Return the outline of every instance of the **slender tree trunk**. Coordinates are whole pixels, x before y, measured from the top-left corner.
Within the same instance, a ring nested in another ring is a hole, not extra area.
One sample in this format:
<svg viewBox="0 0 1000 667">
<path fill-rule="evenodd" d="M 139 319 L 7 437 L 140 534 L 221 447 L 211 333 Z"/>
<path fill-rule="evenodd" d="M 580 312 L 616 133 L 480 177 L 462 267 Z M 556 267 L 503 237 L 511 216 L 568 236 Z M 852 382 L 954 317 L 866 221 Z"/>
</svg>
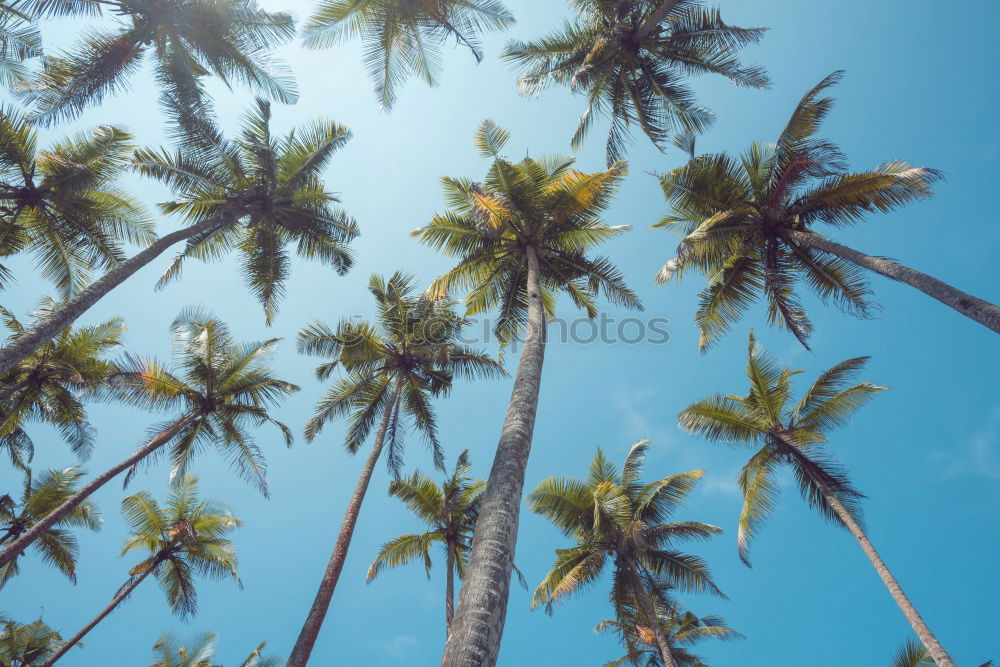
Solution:
<svg viewBox="0 0 1000 667">
<path fill-rule="evenodd" d="M 452 624 L 454 612 L 454 581 L 455 555 L 453 545 L 446 543 L 447 557 L 446 588 L 446 638 L 450 633 L 450 629 Z"/>
<path fill-rule="evenodd" d="M 95 478 L 16 539 L 0 553 L 0 567 L 16 558 L 43 533 L 61 520 L 91 495 L 119 474 L 169 442 L 176 434 L 195 418 L 195 414 L 188 414 L 154 437 L 132 455 Z"/>
<path fill-rule="evenodd" d="M 654 606 L 635 571 L 630 568 L 627 570 L 629 580 L 633 589 L 633 593 L 646 619 L 665 667 L 675 667 L 670 644 L 664 633 Z"/>
<path fill-rule="evenodd" d="M 32 380 L 27 379 L 0 389 L 0 406 L 1 406 L 18 391 L 28 385 Z"/>
<path fill-rule="evenodd" d="M 969 318 L 989 328 L 995 332 L 1000 333 L 1000 307 L 984 300 L 966 293 L 933 277 L 884 258 L 872 256 L 865 254 L 816 235 L 799 231 L 786 232 L 786 238 L 805 246 L 831 254 L 892 279 L 904 283 L 921 291 Z"/>
<path fill-rule="evenodd" d="M 681 0 L 662 0 L 660 7 L 641 25 L 636 33 L 636 39 L 642 39 L 659 26 L 659 25 Z"/>
<path fill-rule="evenodd" d="M 153 571 L 154 567 L 149 567 L 142 574 L 134 578 L 115 594 L 111 602 L 100 613 L 69 640 L 47 661 L 41 667 L 51 667 L 107 616 L 138 587 L 141 582 Z"/>
<path fill-rule="evenodd" d="M 512 392 L 473 539 L 469 562 L 441 664 L 445 667 L 492 667 L 496 664 L 506 613 L 526 467 L 530 451 L 537 409 L 545 346 L 545 314 L 541 299 L 538 262 L 535 252 L 529 246 L 527 253 L 528 318 L 525 342 L 520 358 Z"/>
<path fill-rule="evenodd" d="M 98 301 L 108 293 L 157 257 L 171 246 L 213 226 L 219 224 L 218 219 L 212 218 L 168 234 L 102 276 L 60 307 L 53 315 L 26 332 L 0 351 L 0 375 L 5 373 L 16 364 L 28 356 L 72 323 Z"/>
<path fill-rule="evenodd" d="M 402 383 L 402 376 L 398 376 L 395 381 L 392 395 L 385 409 L 373 446 L 359 477 L 355 490 L 347 507 L 333 551 L 313 603 L 285 667 L 303 667 L 307 664 L 328 610 L 336 586 L 342 571 L 361 508 L 375 467 L 382 451 L 385 437 L 392 415 L 398 401 Z"/>
</svg>

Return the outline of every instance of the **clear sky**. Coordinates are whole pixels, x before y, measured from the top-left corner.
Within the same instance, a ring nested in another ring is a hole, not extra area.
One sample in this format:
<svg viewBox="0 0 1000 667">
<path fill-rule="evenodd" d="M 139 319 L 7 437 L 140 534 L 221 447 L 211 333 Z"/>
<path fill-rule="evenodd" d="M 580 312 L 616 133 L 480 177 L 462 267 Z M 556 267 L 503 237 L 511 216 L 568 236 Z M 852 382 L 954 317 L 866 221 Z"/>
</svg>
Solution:
<svg viewBox="0 0 1000 667">
<path fill-rule="evenodd" d="M 865 378 L 890 387 L 830 442 L 864 494 L 870 536 L 925 618 L 960 666 L 1000 657 L 996 631 L 1000 545 L 1000 358 L 995 334 L 906 286 L 872 278 L 884 314 L 863 322 L 805 298 L 816 328 L 812 354 L 782 332 L 767 330 L 757 309 L 709 354 L 700 357 L 692 317 L 702 280 L 693 274 L 681 286 L 655 287 L 652 278 L 678 239 L 650 227 L 666 211 L 653 172 L 669 170 L 684 161 L 677 150 L 662 154 L 637 135 L 627 179 L 606 219 L 635 229 L 606 247 L 645 303 L 647 316 L 669 318 L 671 339 L 659 345 L 550 344 L 525 491 L 552 474 L 581 476 L 598 445 L 619 463 L 635 440 L 652 437 L 647 478 L 703 467 L 708 472 L 679 517 L 723 526 L 724 535 L 688 549 L 707 558 L 729 600 L 684 596 L 692 611 L 722 614 L 746 640 L 703 645 L 702 655 L 713 665 L 881 666 L 911 630 L 853 539 L 808 510 L 787 478 L 780 507 L 755 544 L 753 570 L 740 564 L 734 542 L 740 502 L 734 479 L 747 453 L 701 442 L 677 429 L 677 411 L 713 391 L 742 392 L 747 330 L 752 327 L 784 364 L 803 369 L 802 384 L 841 359 L 871 354 Z M 699 143 L 700 151 L 740 150 L 752 140 L 773 140 L 800 96 L 833 69 L 848 70 L 825 133 L 844 148 L 854 168 L 899 158 L 945 171 L 935 198 L 836 235 L 835 239 L 867 252 L 892 257 L 993 302 L 1000 300 L 996 255 L 1000 240 L 994 202 L 998 150 L 995 34 L 1000 8 L 988 0 L 946 6 L 930 0 L 759 1 L 721 0 L 722 15 L 732 24 L 772 28 L 762 45 L 745 51 L 745 60 L 767 66 L 775 84 L 769 91 L 741 90 L 714 78 L 695 81 L 702 101 L 718 113 L 718 123 Z M 440 176 L 482 177 L 487 165 L 471 144 L 475 127 L 487 117 L 510 129 L 509 155 L 564 153 L 584 101 L 555 88 L 536 101 L 518 97 L 514 72 L 495 58 L 506 39 L 537 37 L 559 24 L 569 11 L 561 0 L 507 0 L 519 23 L 507 34 L 486 38 L 486 59 L 479 67 L 463 49 L 449 47 L 440 88 L 409 82 L 390 116 L 379 112 L 355 44 L 324 51 L 284 50 L 303 92 L 296 107 L 275 107 L 275 125 L 283 130 L 321 115 L 350 126 L 355 137 L 328 168 L 327 183 L 361 224 L 357 267 L 343 279 L 317 264 L 296 263 L 280 313 L 271 329 L 241 282 L 235 259 L 188 267 L 182 281 L 159 293 L 151 287 L 169 259 L 163 256 L 91 310 L 81 323 L 120 314 L 128 320 L 127 350 L 167 358 L 167 325 L 185 304 L 202 303 L 226 320 L 240 339 L 286 338 L 275 359 L 284 377 L 304 387 L 277 415 L 300 432 L 323 388 L 310 374 L 315 361 L 295 354 L 294 335 L 309 320 L 372 314 L 367 277 L 400 269 L 428 281 L 450 266 L 449 260 L 418 245 L 407 233 L 443 209 Z M 244 591 L 227 581 L 200 583 L 200 613 L 186 624 L 171 616 L 161 591 L 150 581 L 63 660 L 66 667 L 149 664 L 153 641 L 167 628 L 189 637 L 208 629 L 222 634 L 217 658 L 233 666 L 264 639 L 275 654 L 287 655 L 312 599 L 362 461 L 343 452 L 341 424 L 332 426 L 316 442 L 286 450 L 272 429 L 259 434 L 270 465 L 271 500 L 262 499 L 208 452 L 196 462 L 206 496 L 227 502 L 246 525 L 236 533 Z M 420 528 L 400 502 L 387 496 L 388 473 L 379 467 L 311 665 L 437 665 L 444 638 L 442 557 L 428 582 L 419 565 L 390 572 L 368 586 L 363 575 L 382 541 Z M 75 586 L 29 554 L 21 575 L 0 592 L 0 608 L 21 621 L 42 617 L 69 637 L 107 603 L 137 559 L 117 557 L 126 533 L 118 510 L 123 490 L 113 482 L 95 496 L 107 519 L 100 534 L 80 533 L 79 583 Z M 591 631 L 609 613 L 604 582 L 547 615 L 529 611 L 530 594 L 514 586 L 500 658 L 501 665 L 596 665 L 619 655 L 615 640 Z M 437 405 L 449 465 L 463 448 L 471 449 L 477 476 L 488 472 L 511 383 L 459 384 L 450 399 Z M 147 144 L 164 142 L 163 123 L 149 71 L 136 78 L 132 90 L 85 114 L 71 129 L 109 123 L 125 125 Z M 93 474 L 128 455 L 157 417 L 107 403 L 90 408 L 100 441 L 86 469 Z M 563 538 L 541 519 L 524 511 L 516 560 L 532 587 L 542 578 Z M 3 305 L 23 314 L 49 290 L 26 261 L 17 261 L 17 284 L 0 295 Z M 50 431 L 35 427 L 38 467 L 66 467 L 75 460 Z M 230 127 L 251 96 L 212 85 L 223 122 Z M 585 171 L 603 168 L 603 124 L 577 157 Z M 132 487 L 166 495 L 166 469 L 161 465 L 138 477 Z M 81 22 L 51 23 L 45 34 L 55 46 L 73 41 Z M 167 198 L 161 187 L 130 177 L 129 186 L 149 204 Z M 432 469 L 423 444 L 414 438 L 408 452 L 407 468 Z M 306 3 L 267 0 L 265 7 L 307 14 Z M 0 490 L 20 483 L 4 465 Z M 171 231 L 178 221 L 162 218 L 159 232 Z M 45 134 L 53 139 L 71 130 L 64 125 Z M 559 315 L 576 315 L 564 300 Z"/>
</svg>

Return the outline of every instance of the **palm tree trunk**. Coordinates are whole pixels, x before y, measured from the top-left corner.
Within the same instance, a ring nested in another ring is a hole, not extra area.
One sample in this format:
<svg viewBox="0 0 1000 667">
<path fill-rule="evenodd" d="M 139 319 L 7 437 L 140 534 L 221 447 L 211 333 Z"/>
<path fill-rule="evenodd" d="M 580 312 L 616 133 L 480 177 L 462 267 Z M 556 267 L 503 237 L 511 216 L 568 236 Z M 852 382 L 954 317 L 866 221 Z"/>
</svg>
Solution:
<svg viewBox="0 0 1000 667">
<path fill-rule="evenodd" d="M 654 606 L 647 592 L 635 571 L 629 568 L 627 574 L 634 595 L 645 617 L 655 641 L 656 646 L 665 667 L 675 667 L 670 644 L 664 633 Z"/>
<path fill-rule="evenodd" d="M 950 285 L 930 276 L 887 259 L 868 255 L 816 235 L 800 231 L 788 231 L 785 238 L 826 253 L 834 255 L 894 280 L 904 283 L 921 291 L 969 318 L 989 328 L 995 332 L 1000 333 L 1000 307 L 955 288 Z"/>
<path fill-rule="evenodd" d="M 955 667 L 955 663 L 934 635 L 866 536 L 864 531 L 853 518 L 836 496 L 821 485 L 820 488 L 824 498 L 850 532 L 855 537 L 906 618 L 938 667 Z"/>
<path fill-rule="evenodd" d="M 41 667 L 51 667 L 107 616 L 138 587 L 141 582 L 153 571 L 154 567 L 149 567 L 140 575 L 131 579 L 124 587 L 119 590 L 108 605 L 93 619 L 68 641 L 47 661 Z"/>
<path fill-rule="evenodd" d="M 650 16 L 639 28 L 636 33 L 636 39 L 641 39 L 646 36 L 651 32 L 659 25 L 681 0 L 662 0 L 662 3 L 655 13 Z"/>
<path fill-rule="evenodd" d="M 0 567 L 15 559 L 42 534 L 62 519 L 91 495 L 119 474 L 137 463 L 153 452 L 165 445 L 197 415 L 188 414 L 154 437 L 132 455 L 95 478 L 15 540 L 0 553 Z"/>
<path fill-rule="evenodd" d="M 308 661 L 324 620 L 345 561 L 356 524 L 373 472 L 382 451 L 385 437 L 391 418 L 399 398 L 402 384 L 402 376 L 398 376 L 395 382 L 392 395 L 386 407 L 371 451 L 361 472 L 354 492 L 346 510 L 334 548 L 313 603 L 285 667 L 304 667 Z"/>
<path fill-rule="evenodd" d="M 454 578 L 455 560 L 454 545 L 450 544 L 446 544 L 447 556 L 446 589 L 446 637 L 449 635 L 454 613 Z"/>
<path fill-rule="evenodd" d="M 546 339 L 544 309 L 541 301 L 538 258 L 530 246 L 527 251 L 528 318 L 525 342 L 520 358 L 512 392 L 473 539 L 468 568 L 461 588 L 457 607 L 441 663 L 443 667 L 493 667 L 496 663 L 505 620 L 524 480 L 536 415 Z"/>
<path fill-rule="evenodd" d="M 157 257 L 171 246 L 219 224 L 218 218 L 211 218 L 194 225 L 171 233 L 159 239 L 151 245 L 108 272 L 64 304 L 51 316 L 17 338 L 6 347 L 0 350 L 0 375 L 5 373 L 16 364 L 28 356 L 72 323 L 87 310 L 108 293 Z"/>
</svg>

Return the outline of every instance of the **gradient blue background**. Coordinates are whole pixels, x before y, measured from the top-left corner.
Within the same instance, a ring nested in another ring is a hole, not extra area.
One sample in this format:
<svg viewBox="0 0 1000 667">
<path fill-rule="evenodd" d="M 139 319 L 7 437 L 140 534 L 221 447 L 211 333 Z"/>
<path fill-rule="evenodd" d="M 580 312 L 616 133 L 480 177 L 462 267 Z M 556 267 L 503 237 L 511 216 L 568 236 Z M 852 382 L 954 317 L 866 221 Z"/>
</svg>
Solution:
<svg viewBox="0 0 1000 667">
<path fill-rule="evenodd" d="M 684 160 L 677 150 L 662 155 L 637 136 L 626 181 L 606 220 L 636 228 L 606 247 L 653 315 L 671 319 L 670 343 L 659 345 L 552 344 L 548 353 L 526 491 L 551 474 L 583 475 L 597 445 L 619 462 L 635 440 L 653 437 L 647 477 L 704 467 L 708 472 L 679 518 L 712 522 L 726 529 L 724 536 L 689 549 L 707 557 L 730 601 L 685 595 L 684 602 L 697 613 L 721 613 L 747 640 L 703 645 L 702 655 L 714 665 L 880 666 L 911 632 L 854 540 L 807 509 L 787 479 L 780 507 L 754 546 L 754 570 L 738 563 L 734 531 L 740 504 L 734 478 L 747 453 L 707 444 L 679 432 L 675 414 L 689 403 L 713 391 L 742 391 L 747 330 L 752 326 L 783 363 L 806 370 L 802 382 L 845 357 L 873 355 L 865 378 L 891 386 L 831 442 L 865 494 L 871 538 L 959 666 L 1000 657 L 997 624 L 1000 493 L 1000 365 L 996 335 L 908 287 L 872 278 L 884 315 L 861 322 L 805 298 L 817 330 L 811 354 L 784 333 L 765 330 L 759 309 L 707 356 L 698 356 L 692 314 L 702 281 L 694 275 L 680 287 L 654 288 L 652 277 L 677 242 L 670 234 L 648 229 L 665 211 L 653 172 L 669 170 Z M 741 90 L 711 77 L 694 82 L 701 98 L 720 118 L 698 149 L 739 151 L 752 140 L 772 140 L 803 92 L 836 68 L 848 70 L 826 130 L 859 169 L 898 157 L 948 174 L 935 198 L 835 236 L 860 250 L 893 257 L 994 302 L 1000 300 L 997 272 L 997 84 L 995 43 L 1000 4 L 981 0 L 946 5 L 928 0 L 765 1 L 723 0 L 723 15 L 730 23 L 772 28 L 762 45 L 746 50 L 745 60 L 768 66 L 775 85 L 768 91 Z M 391 115 L 379 113 L 356 44 L 318 52 L 284 48 L 303 93 L 296 107 L 275 107 L 275 126 L 282 130 L 320 115 L 352 128 L 355 137 L 329 168 L 326 181 L 361 224 L 357 267 L 343 279 L 316 264 L 296 263 L 280 315 L 271 329 L 242 285 L 235 257 L 212 265 L 189 264 L 182 282 L 156 294 L 151 286 L 169 259 L 163 256 L 87 313 L 81 323 L 120 314 L 127 319 L 129 352 L 167 357 L 167 326 L 184 304 L 205 303 L 245 339 L 285 336 L 276 361 L 284 376 L 304 389 L 277 414 L 299 432 L 323 388 L 310 374 L 315 361 L 295 354 L 293 336 L 307 321 L 372 312 L 365 286 L 371 272 L 411 271 L 426 282 L 451 265 L 407 236 L 443 207 L 438 178 L 444 175 L 480 177 L 487 166 L 471 145 L 474 128 L 488 116 L 511 130 L 510 155 L 564 152 L 584 101 L 556 88 L 535 101 L 518 97 L 514 72 L 495 58 L 506 39 L 539 37 L 569 14 L 563 1 L 508 0 L 519 22 L 511 32 L 486 39 L 487 59 L 477 67 L 466 51 L 449 46 L 440 88 L 410 82 Z M 217 659 L 234 666 L 260 641 L 286 656 L 312 598 L 362 461 L 344 453 L 337 424 L 314 443 L 286 450 L 273 430 L 259 433 L 270 463 L 271 501 L 249 490 L 211 453 L 196 462 L 206 496 L 227 501 L 247 525 L 236 533 L 244 591 L 228 582 L 200 583 L 200 614 L 185 624 L 170 615 L 161 591 L 150 581 L 63 661 L 67 667 L 150 664 L 150 646 L 165 628 L 189 637 L 208 629 L 222 634 Z M 427 582 L 419 565 L 387 573 L 370 586 L 363 575 L 381 542 L 419 527 L 400 503 L 385 494 L 388 476 L 379 467 L 311 665 L 436 665 L 444 639 L 443 577 L 439 568 Z M 22 621 L 42 617 L 68 637 L 105 604 L 137 559 L 116 557 L 125 532 L 118 510 L 122 489 L 113 483 L 96 495 L 107 519 L 101 534 L 82 534 L 78 586 L 28 556 L 22 574 L 0 593 L 0 608 Z M 603 584 L 562 605 L 552 617 L 528 610 L 530 594 L 514 586 L 500 660 L 502 665 L 596 665 L 619 655 L 615 640 L 591 631 L 609 612 Z M 451 461 L 464 448 L 471 449 L 478 476 L 488 472 L 510 388 L 510 381 L 457 386 L 452 398 L 439 404 L 441 433 Z M 122 123 L 148 144 L 163 141 L 163 124 L 148 70 L 124 94 L 85 114 L 72 129 Z M 86 469 L 95 473 L 128 454 L 157 417 L 108 404 L 90 408 L 101 439 Z M 563 540 L 545 521 L 524 513 L 516 561 L 534 587 Z M 27 261 L 15 261 L 17 284 L 0 295 L 3 305 L 23 314 L 48 290 Z M 74 458 L 49 430 L 34 427 L 38 467 L 66 467 Z M 230 128 L 250 96 L 212 84 L 223 121 Z M 603 168 L 603 125 L 578 155 L 581 169 Z M 70 44 L 84 22 L 48 23 L 49 46 Z M 163 466 L 137 478 L 133 488 L 166 494 Z M 157 185 L 129 177 L 129 185 L 150 204 L 168 197 Z M 430 470 L 430 457 L 414 438 L 407 466 Z M 300 2 L 267 0 L 265 7 L 308 13 Z M 0 490 L 19 484 L 7 466 L 0 473 Z M 176 219 L 160 219 L 160 233 L 176 228 Z M 560 316 L 575 317 L 570 304 L 562 302 Z"/>
</svg>

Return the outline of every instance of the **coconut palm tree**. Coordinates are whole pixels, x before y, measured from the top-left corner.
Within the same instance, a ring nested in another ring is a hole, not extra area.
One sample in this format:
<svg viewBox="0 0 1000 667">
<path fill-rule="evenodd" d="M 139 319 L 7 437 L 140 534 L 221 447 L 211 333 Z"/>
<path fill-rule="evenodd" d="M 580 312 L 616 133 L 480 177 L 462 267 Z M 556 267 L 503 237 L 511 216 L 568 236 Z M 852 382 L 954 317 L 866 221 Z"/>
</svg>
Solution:
<svg viewBox="0 0 1000 667">
<path fill-rule="evenodd" d="M 175 361 L 181 372 L 173 373 L 158 361 L 130 358 L 124 366 L 125 371 L 116 384 L 119 396 L 125 403 L 132 406 L 172 411 L 174 416 L 152 428 L 152 437 L 133 453 L 92 480 L 0 552 L 0 567 L 9 562 L 50 527 L 59 521 L 87 498 L 121 473 L 128 471 L 125 480 L 126 485 L 142 463 L 152 463 L 165 453 L 170 461 L 170 480 L 174 482 L 184 479 L 195 455 L 212 446 L 246 480 L 267 496 L 266 463 L 252 434 L 268 424 L 276 425 L 289 447 L 293 437 L 288 427 L 271 417 L 268 412 L 299 387 L 277 378 L 269 366 L 269 358 L 279 339 L 245 344 L 236 341 L 225 324 L 206 313 L 194 309 L 183 312 L 172 325 Z"/>
<path fill-rule="evenodd" d="M 0 621 L 0 664 L 4 667 L 36 667 L 51 657 L 63 644 L 61 636 L 40 619 L 27 624 L 21 624 L 3 617 Z"/>
<path fill-rule="evenodd" d="M 407 564 L 417 558 L 421 558 L 429 579 L 432 564 L 430 552 L 432 544 L 440 544 L 446 554 L 446 590 L 445 603 L 446 633 L 451 624 L 454 610 L 454 576 L 463 577 L 486 481 L 472 481 L 467 475 L 471 468 L 468 450 L 464 450 L 457 459 L 453 472 L 440 486 L 419 471 L 413 473 L 409 478 L 393 480 L 389 487 L 389 493 L 403 501 L 411 511 L 430 528 L 423 533 L 402 535 L 384 544 L 368 571 L 368 582 L 373 581 L 383 570 Z"/>
<path fill-rule="evenodd" d="M 546 316 L 553 315 L 557 296 L 564 291 L 591 319 L 597 315 L 597 296 L 602 293 L 615 304 L 642 309 L 638 299 L 608 258 L 591 256 L 592 248 L 627 231 L 627 226 L 607 226 L 600 218 L 627 171 L 622 162 L 605 171 L 587 174 L 572 168 L 573 158 L 559 157 L 535 159 L 528 157 L 515 164 L 500 154 L 510 133 L 486 120 L 475 135 L 480 153 L 493 162 L 482 184 L 466 179 L 444 178 L 445 197 L 452 208 L 412 234 L 424 243 L 458 259 L 457 266 L 434 282 L 431 293 L 445 294 L 454 289 L 471 288 L 466 300 L 469 314 L 499 310 L 494 332 L 503 347 L 523 329 L 526 333 L 516 376 L 489 480 L 443 664 L 450 667 L 472 663 L 492 666 L 496 661 L 508 597 L 524 476 L 531 444 L 544 356 Z"/>
<path fill-rule="evenodd" d="M 38 477 L 27 471 L 19 500 L 15 501 L 10 495 L 0 496 L 0 545 L 4 545 L 17 538 L 58 507 L 76 492 L 84 473 L 77 466 L 61 470 L 45 470 Z M 98 532 L 102 521 L 98 508 L 92 501 L 86 500 L 75 507 L 51 526 L 42 532 L 32 546 L 43 561 L 55 567 L 75 583 L 76 579 L 76 559 L 79 551 L 77 539 L 68 528 L 83 527 Z M 0 567 L 0 588 L 20 572 L 18 559 L 21 554 L 15 554 L 14 559 Z"/>
<path fill-rule="evenodd" d="M 249 287 L 263 303 L 268 323 L 276 310 L 291 264 L 285 247 L 294 242 L 299 257 L 320 260 L 343 275 L 353 263 L 347 244 L 358 234 L 357 224 L 337 205 L 337 197 L 325 190 L 320 175 L 334 154 L 351 138 L 349 130 L 331 121 L 318 121 L 278 139 L 270 134 L 270 104 L 258 99 L 244 118 L 239 140 L 227 140 L 210 116 L 196 114 L 179 102 L 172 107 L 184 140 L 175 151 L 146 149 L 135 152 L 133 166 L 141 173 L 163 182 L 174 190 L 177 199 L 160 205 L 163 212 L 182 214 L 188 225 L 161 238 L 87 287 L 46 320 L 0 352 L 0 374 L 63 329 L 114 288 L 172 246 L 186 240 L 186 246 L 161 278 L 160 285 L 179 277 L 183 262 L 188 256 L 210 261 L 235 248 L 243 254 L 243 272 Z"/>
<path fill-rule="evenodd" d="M 153 647 L 156 662 L 149 667 L 222 667 L 213 661 L 218 635 L 214 633 L 205 633 L 199 636 L 189 645 L 182 645 L 178 635 L 168 631 L 159 638 Z M 284 663 L 280 658 L 261 656 L 267 642 L 263 642 L 241 663 L 241 667 L 283 667 Z"/>
<path fill-rule="evenodd" d="M 691 162 L 660 177 L 663 192 L 674 211 L 656 226 L 678 229 L 685 235 L 674 258 L 665 265 L 656 279 L 665 284 L 689 267 L 708 276 L 708 286 L 702 293 L 696 317 L 703 349 L 729 330 L 759 295 L 766 297 L 770 322 L 788 328 L 805 346 L 811 325 L 794 292 L 797 280 L 803 280 L 823 301 L 831 300 L 852 314 L 867 316 L 871 309 L 865 269 L 912 286 L 995 331 L 1000 332 L 1000 308 L 931 277 L 883 258 L 870 256 L 831 241 L 814 228 L 821 222 L 838 229 L 860 222 L 869 212 L 888 212 L 931 195 L 932 185 L 942 177 L 938 171 L 897 161 L 887 162 L 870 171 L 848 172 L 842 151 L 829 141 L 816 137 L 822 122 L 833 106 L 832 98 L 820 95 L 841 79 L 842 72 L 834 72 L 805 95 L 774 145 L 754 144 L 738 158 L 724 153 L 692 157 Z"/>
<path fill-rule="evenodd" d="M 851 383 L 867 362 L 867 356 L 842 361 L 820 375 L 794 406 L 790 405 L 792 376 L 799 372 L 779 367 L 750 333 L 747 370 L 750 386 L 747 395 L 717 394 L 693 404 L 679 414 L 681 428 L 710 440 L 749 446 L 756 450 L 737 477 L 745 500 L 739 521 L 738 545 L 741 558 L 749 566 L 749 544 L 775 507 L 779 490 L 776 474 L 782 466 L 790 467 L 803 498 L 827 520 L 846 529 L 855 537 L 905 616 L 939 667 L 954 667 L 954 663 L 923 620 L 871 543 L 863 526 L 860 503 L 863 496 L 852 484 L 847 473 L 826 451 L 827 432 L 846 424 L 854 412 L 885 388 L 868 382 Z"/>
<path fill-rule="evenodd" d="M 108 270 L 119 266 L 124 259 L 123 243 L 147 245 L 155 240 L 152 221 L 139 202 L 114 185 L 124 171 L 135 147 L 132 136 L 120 128 L 105 126 L 66 139 L 43 150 L 39 148 L 37 128 L 24 115 L 3 105 L 0 109 L 0 259 L 24 252 L 34 254 L 41 276 L 52 281 L 64 299 L 76 294 L 88 283 L 93 269 Z M 8 269 L 0 266 L 0 287 L 8 286 L 13 277 Z"/>
<path fill-rule="evenodd" d="M 739 86 L 762 88 L 770 84 L 763 68 L 741 66 L 737 55 L 742 47 L 759 42 L 766 28 L 740 28 L 726 24 L 717 9 L 705 9 L 700 0 L 572 0 L 579 16 L 553 33 L 531 42 L 511 41 L 501 56 L 526 72 L 518 79 L 522 94 L 537 95 L 551 84 L 567 85 L 575 93 L 585 94 L 588 103 L 571 140 L 574 150 L 579 149 L 597 117 L 610 116 L 611 125 L 606 145 L 607 165 L 623 158 L 631 141 L 630 129 L 635 123 L 661 151 L 672 133 L 705 131 L 715 117 L 710 111 L 697 103 L 694 92 L 684 81 L 689 75 L 720 74 Z"/>
<path fill-rule="evenodd" d="M 196 574 L 213 579 L 231 577 L 238 582 L 236 550 L 228 535 L 242 524 L 226 507 L 199 498 L 197 476 L 187 475 L 172 488 L 165 506 L 161 507 L 148 491 L 142 491 L 122 500 L 122 513 L 130 529 L 131 536 L 124 543 L 122 555 L 136 551 L 148 552 L 148 556 L 130 570 L 129 578 L 115 594 L 110 604 L 44 663 L 44 667 L 50 667 L 106 617 L 148 577 L 153 574 L 164 591 L 172 611 L 183 618 L 197 612 L 197 593 L 194 579 Z"/>
<path fill-rule="evenodd" d="M 30 14 L 15 2 L 1 2 L 0 7 L 0 85 L 10 87 L 25 83 L 30 75 L 25 61 L 42 56 L 42 42 L 41 35 Z"/>
<path fill-rule="evenodd" d="M 409 75 L 414 74 L 432 86 L 437 85 L 441 67 L 441 48 L 449 38 L 468 48 L 479 63 L 483 58 L 478 35 L 483 32 L 504 30 L 516 21 L 500 0 L 322 0 L 303 28 L 303 43 L 308 48 L 327 48 L 359 36 L 364 48 L 364 66 L 374 81 L 377 99 L 382 109 L 389 110 L 395 102 L 397 89 Z"/>
<path fill-rule="evenodd" d="M 345 513 L 335 545 L 312 606 L 288 660 L 289 667 L 302 667 L 307 663 L 327 611 L 346 558 L 356 523 L 375 467 L 386 444 L 389 471 L 398 478 L 402 463 L 403 436 L 408 425 L 422 434 L 430 444 L 436 467 L 443 468 L 443 458 L 437 436 L 436 416 L 430 402 L 433 397 L 448 395 L 455 377 L 477 380 L 504 375 L 502 366 L 484 353 L 459 342 L 466 320 L 455 313 L 453 302 L 418 296 L 412 277 L 398 272 L 387 281 L 373 274 L 368 287 L 376 301 L 377 319 L 372 322 L 343 319 L 334 329 L 317 321 L 299 333 L 299 352 L 330 358 L 316 369 L 317 378 L 326 380 L 339 368 L 345 372 L 319 403 L 305 430 L 306 439 L 312 441 L 332 419 L 348 416 L 349 424 L 344 447 L 355 455 L 376 427 L 374 442 Z"/>
<path fill-rule="evenodd" d="M 24 428 L 28 422 L 40 422 L 53 426 L 81 461 L 88 458 L 93 446 L 95 431 L 87 419 L 83 401 L 89 398 L 100 398 L 119 371 L 118 366 L 107 359 L 106 354 L 120 345 L 125 326 L 119 317 L 95 325 L 73 329 L 68 327 L 0 377 L 0 448 L 6 449 L 13 466 L 24 469 L 33 456 L 35 446 Z M 9 311 L 0 306 L 0 316 L 10 333 L 10 340 L 16 340 L 27 328 Z M 34 322 L 43 321 L 56 307 L 56 303 L 46 298 L 32 315 Z"/>
<path fill-rule="evenodd" d="M 287 12 L 268 12 L 261 9 L 255 0 L 101 0 L 101 1 L 61 3 L 66 12 L 92 11 L 95 6 L 118 17 L 118 25 L 111 29 L 93 30 L 85 34 L 74 50 L 47 57 L 37 79 L 26 87 L 21 96 L 34 104 L 38 121 L 47 124 L 76 117 L 87 107 L 99 103 L 107 96 L 129 89 L 129 79 L 141 66 L 145 55 L 153 55 L 155 77 L 163 92 L 196 103 L 204 94 L 201 78 L 213 74 L 227 84 L 238 81 L 284 103 L 293 103 L 297 98 L 296 86 L 286 67 L 272 57 L 273 49 L 291 39 L 295 32 L 294 19 Z"/>
<path fill-rule="evenodd" d="M 662 597 L 664 585 L 690 592 L 723 595 L 714 582 L 705 561 L 699 557 L 677 551 L 672 547 L 678 540 L 705 539 L 722 532 L 720 528 L 699 521 L 665 522 L 681 506 L 705 471 L 697 470 L 668 476 L 647 484 L 639 481 L 649 440 L 643 440 L 632 446 L 620 473 L 599 449 L 590 466 L 587 481 L 554 476 L 542 481 L 528 498 L 530 509 L 548 519 L 574 541 L 571 547 L 556 550 L 555 565 L 535 590 L 531 608 L 543 605 L 548 609 L 596 581 L 610 563 L 613 569 L 611 599 L 618 622 L 628 622 L 630 605 L 648 619 L 656 618 L 657 599 Z M 649 623 L 649 627 L 664 665 L 673 667 L 670 642 L 659 623 Z"/>
</svg>

